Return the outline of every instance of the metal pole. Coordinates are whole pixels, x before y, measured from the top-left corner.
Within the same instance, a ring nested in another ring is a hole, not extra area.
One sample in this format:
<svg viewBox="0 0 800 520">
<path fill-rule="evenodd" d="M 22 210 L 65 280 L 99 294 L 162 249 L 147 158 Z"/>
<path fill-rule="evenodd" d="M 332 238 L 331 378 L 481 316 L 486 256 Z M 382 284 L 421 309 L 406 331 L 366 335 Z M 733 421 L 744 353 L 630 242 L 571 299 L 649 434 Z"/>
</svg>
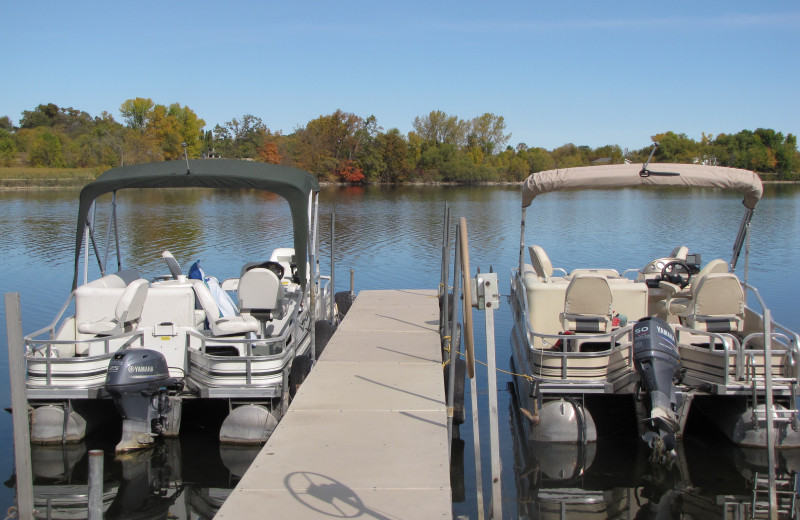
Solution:
<svg viewBox="0 0 800 520">
<path fill-rule="evenodd" d="M 330 235 L 331 245 L 330 288 L 329 294 L 330 306 L 329 304 L 331 321 L 335 320 L 335 291 L 334 287 L 335 267 L 335 212 L 331 212 L 331 237 Z"/>
<path fill-rule="evenodd" d="M 103 464 L 104 452 L 101 450 L 89 450 L 89 468 L 88 483 L 89 487 L 88 506 L 88 520 L 103 520 L 102 500 L 103 494 Z"/>
<path fill-rule="evenodd" d="M 354 270 L 352 267 L 350 270 L 350 291 L 351 299 L 354 295 Z"/>
<path fill-rule="evenodd" d="M 444 319 L 444 336 L 450 336 L 450 340 L 449 345 L 450 349 L 449 354 L 447 399 L 448 440 L 453 439 L 453 431 L 455 392 L 455 379 L 456 375 L 455 368 L 457 356 L 458 345 L 454 342 L 457 320 L 457 305 L 454 303 L 452 313 L 452 320 Z M 460 293 L 460 278 L 459 273 L 461 258 L 457 245 L 456 246 L 454 262 L 455 271 L 453 286 L 454 302 L 457 301 L 458 296 Z M 449 296 L 445 293 L 445 302 Z M 458 235 L 455 242 L 458 244 Z M 453 328 L 449 327 L 452 321 Z"/>
<path fill-rule="evenodd" d="M 478 294 L 483 294 L 485 303 L 485 320 L 486 338 L 489 409 L 492 486 L 492 518 L 497 519 L 502 519 L 502 503 L 501 464 L 499 440 L 496 365 L 494 314 L 494 309 L 499 306 L 499 298 L 496 272 L 477 276 L 476 288 L 478 284 L 483 286 L 477 288 Z"/>
<path fill-rule="evenodd" d="M 765 382 L 765 406 L 767 445 L 767 459 L 769 474 L 769 488 L 770 518 L 776 520 L 778 516 L 775 475 L 775 457 L 774 444 L 775 438 L 773 414 L 772 371 L 771 344 L 771 327 L 772 323 L 770 310 L 764 307 L 764 332 Z"/>
<path fill-rule="evenodd" d="M 14 448 L 16 467 L 17 508 L 19 518 L 33 518 L 33 500 L 32 469 L 30 449 L 30 437 L 27 400 L 25 383 L 24 346 L 22 333 L 21 310 L 19 293 L 5 293 L 5 301 L 9 364 L 9 378 L 11 391 Z"/>
</svg>

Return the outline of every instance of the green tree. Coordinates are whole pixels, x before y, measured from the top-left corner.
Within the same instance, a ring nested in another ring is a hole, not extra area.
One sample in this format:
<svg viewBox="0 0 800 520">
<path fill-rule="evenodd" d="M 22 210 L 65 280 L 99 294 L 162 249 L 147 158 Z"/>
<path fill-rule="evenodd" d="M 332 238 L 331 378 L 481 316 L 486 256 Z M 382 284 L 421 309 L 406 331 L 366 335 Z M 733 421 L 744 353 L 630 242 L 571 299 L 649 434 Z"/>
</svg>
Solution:
<svg viewBox="0 0 800 520">
<path fill-rule="evenodd" d="M 461 120 L 456 116 L 452 116 L 448 115 L 442 111 L 436 110 L 430 112 L 427 116 L 419 117 L 415 117 L 413 124 L 414 131 L 427 143 L 431 145 L 437 146 L 441 144 L 449 144 L 457 146 L 462 146 L 466 144 L 466 139 L 468 123 Z"/>
<path fill-rule="evenodd" d="M 120 107 L 120 112 L 128 127 L 142 131 L 144 131 L 144 129 L 155 105 L 151 98 L 144 98 L 136 97 L 138 98 L 129 99 L 123 102 Z"/>
<path fill-rule="evenodd" d="M 62 144 L 58 136 L 49 129 L 44 127 L 41 127 L 34 130 L 34 135 L 29 152 L 29 161 L 32 166 L 49 167 L 62 167 L 66 166 L 63 154 Z"/>
<path fill-rule="evenodd" d="M 15 126 L 8 115 L 0 117 L 0 131 L 13 132 L 15 131 Z"/>
<path fill-rule="evenodd" d="M 8 132 L 0 129 L 0 162 L 3 166 L 8 167 L 16 156 L 17 148 L 13 136 Z"/>
<path fill-rule="evenodd" d="M 411 153 L 407 142 L 397 128 L 393 128 L 385 133 L 379 134 L 376 138 L 376 145 L 381 155 L 384 168 L 379 177 L 378 180 L 385 182 L 399 182 L 405 180 L 410 176 L 412 163 L 411 158 Z"/>
<path fill-rule="evenodd" d="M 496 151 L 502 149 L 511 137 L 511 133 L 505 134 L 506 127 L 503 116 L 497 116 L 491 113 L 485 113 L 475 118 L 468 123 L 468 132 L 474 141 L 476 146 L 480 149 L 484 157 L 492 155 Z"/>
</svg>

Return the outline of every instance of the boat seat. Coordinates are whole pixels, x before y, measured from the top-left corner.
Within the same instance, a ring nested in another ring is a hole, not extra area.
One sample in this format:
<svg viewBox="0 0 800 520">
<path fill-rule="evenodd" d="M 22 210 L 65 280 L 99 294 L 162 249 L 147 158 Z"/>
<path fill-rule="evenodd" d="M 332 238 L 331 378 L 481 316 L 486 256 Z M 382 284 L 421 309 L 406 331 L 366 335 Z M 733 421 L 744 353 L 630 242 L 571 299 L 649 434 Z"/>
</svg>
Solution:
<svg viewBox="0 0 800 520">
<path fill-rule="evenodd" d="M 162 256 L 164 259 L 173 278 L 174 279 L 178 279 L 179 276 L 183 275 L 182 269 L 177 261 L 170 251 L 166 250 L 162 252 Z"/>
<path fill-rule="evenodd" d="M 211 292 L 202 280 L 191 279 L 192 285 L 200 305 L 205 312 L 206 319 L 214 336 L 221 336 L 240 335 L 258 331 L 260 327 L 259 323 L 254 317 L 240 315 L 234 316 L 222 317 L 219 308 Z"/>
<path fill-rule="evenodd" d="M 130 283 L 122 293 L 116 305 L 113 317 L 104 317 L 97 320 L 79 323 L 78 332 L 85 334 L 92 334 L 100 336 L 107 336 L 129 332 L 137 328 L 148 292 L 149 283 L 143 279 L 138 279 Z"/>
<path fill-rule="evenodd" d="M 597 274 L 580 274 L 571 280 L 566 290 L 565 297 L 564 310 L 561 316 L 562 325 L 564 330 L 579 333 L 604 333 L 611 330 L 613 297 L 608 281 L 604 276 Z"/>
<path fill-rule="evenodd" d="M 715 259 L 706 264 L 701 270 L 690 279 L 690 284 L 682 290 L 676 285 L 661 281 L 661 285 L 669 290 L 670 294 L 665 299 L 655 302 L 654 311 L 656 315 L 665 319 L 671 315 L 685 315 L 693 297 L 695 288 L 699 286 L 704 278 L 711 274 L 715 274 L 728 273 L 729 267 L 728 263 L 722 259 Z"/>
<path fill-rule="evenodd" d="M 554 271 L 562 271 L 565 277 L 567 275 L 566 270 L 559 268 L 553 268 L 551 261 L 543 248 L 537 245 L 531 245 L 528 248 L 532 266 L 538 278 L 545 282 L 550 282 L 550 279 Z"/>
<path fill-rule="evenodd" d="M 685 313 L 680 315 L 686 327 L 698 330 L 717 333 L 741 332 L 744 324 L 744 294 L 742 285 L 734 273 L 712 273 L 704 277 L 699 283 L 695 290 L 691 301 Z"/>
<path fill-rule="evenodd" d="M 263 330 L 266 322 L 283 317 L 283 287 L 277 275 L 271 269 L 257 267 L 248 270 L 240 277 L 238 287 L 238 300 L 240 311 L 243 315 L 251 316 L 259 321 Z"/>
<path fill-rule="evenodd" d="M 669 256 L 670 258 L 674 258 L 685 261 L 689 252 L 689 248 L 686 246 L 678 246 L 673 249 Z"/>
</svg>

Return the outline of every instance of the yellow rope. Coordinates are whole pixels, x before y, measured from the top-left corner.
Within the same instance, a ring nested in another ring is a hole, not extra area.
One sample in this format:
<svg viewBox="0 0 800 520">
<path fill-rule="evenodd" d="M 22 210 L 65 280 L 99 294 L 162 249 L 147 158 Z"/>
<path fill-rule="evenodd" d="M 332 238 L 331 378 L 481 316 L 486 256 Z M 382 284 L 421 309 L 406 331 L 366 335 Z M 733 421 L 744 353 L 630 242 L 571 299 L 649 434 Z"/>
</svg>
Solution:
<svg viewBox="0 0 800 520">
<path fill-rule="evenodd" d="M 533 382 L 534 380 L 532 376 L 525 374 L 516 373 L 497 368 L 494 369 L 498 372 L 501 372 L 513 376 L 515 376 L 524 378 L 530 382 Z M 443 336 L 443 339 L 447 339 L 448 343 L 446 347 L 442 347 L 444 351 L 449 354 L 450 352 L 450 342 L 451 336 Z M 447 356 L 445 361 L 441 364 L 443 368 L 447 366 L 451 357 Z M 476 362 L 488 368 L 488 364 L 477 359 L 475 359 L 475 363 Z M 465 353 L 457 352 L 458 356 L 465 357 Z"/>
</svg>

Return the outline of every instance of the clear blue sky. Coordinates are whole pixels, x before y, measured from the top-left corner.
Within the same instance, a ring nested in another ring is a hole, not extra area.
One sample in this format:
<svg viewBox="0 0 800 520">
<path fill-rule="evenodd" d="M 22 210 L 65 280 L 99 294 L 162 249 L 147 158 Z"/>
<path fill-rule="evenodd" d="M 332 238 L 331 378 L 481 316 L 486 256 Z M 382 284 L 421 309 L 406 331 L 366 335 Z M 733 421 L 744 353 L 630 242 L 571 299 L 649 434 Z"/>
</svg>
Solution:
<svg viewBox="0 0 800 520">
<path fill-rule="evenodd" d="M 18 121 L 22 111 L 50 102 L 97 115 L 106 110 L 119 120 L 119 105 L 126 99 L 146 96 L 163 105 L 178 102 L 191 108 L 206 121 L 206 129 L 249 113 L 260 117 L 271 130 L 287 133 L 339 108 L 363 117 L 376 115 L 380 127 L 411 131 L 413 118 L 437 109 L 467 120 L 486 112 L 504 116 L 512 145 L 522 142 L 551 149 L 568 142 L 595 147 L 613 143 L 632 149 L 647 146 L 653 133 L 671 130 L 699 140 L 702 132 L 717 134 L 764 127 L 787 133 L 800 134 L 800 4 L 796 1 L 698 1 L 652 2 L 576 0 L 569 2 L 386 1 L 248 2 L 164 1 L 1 1 L 0 113 Z"/>
</svg>

